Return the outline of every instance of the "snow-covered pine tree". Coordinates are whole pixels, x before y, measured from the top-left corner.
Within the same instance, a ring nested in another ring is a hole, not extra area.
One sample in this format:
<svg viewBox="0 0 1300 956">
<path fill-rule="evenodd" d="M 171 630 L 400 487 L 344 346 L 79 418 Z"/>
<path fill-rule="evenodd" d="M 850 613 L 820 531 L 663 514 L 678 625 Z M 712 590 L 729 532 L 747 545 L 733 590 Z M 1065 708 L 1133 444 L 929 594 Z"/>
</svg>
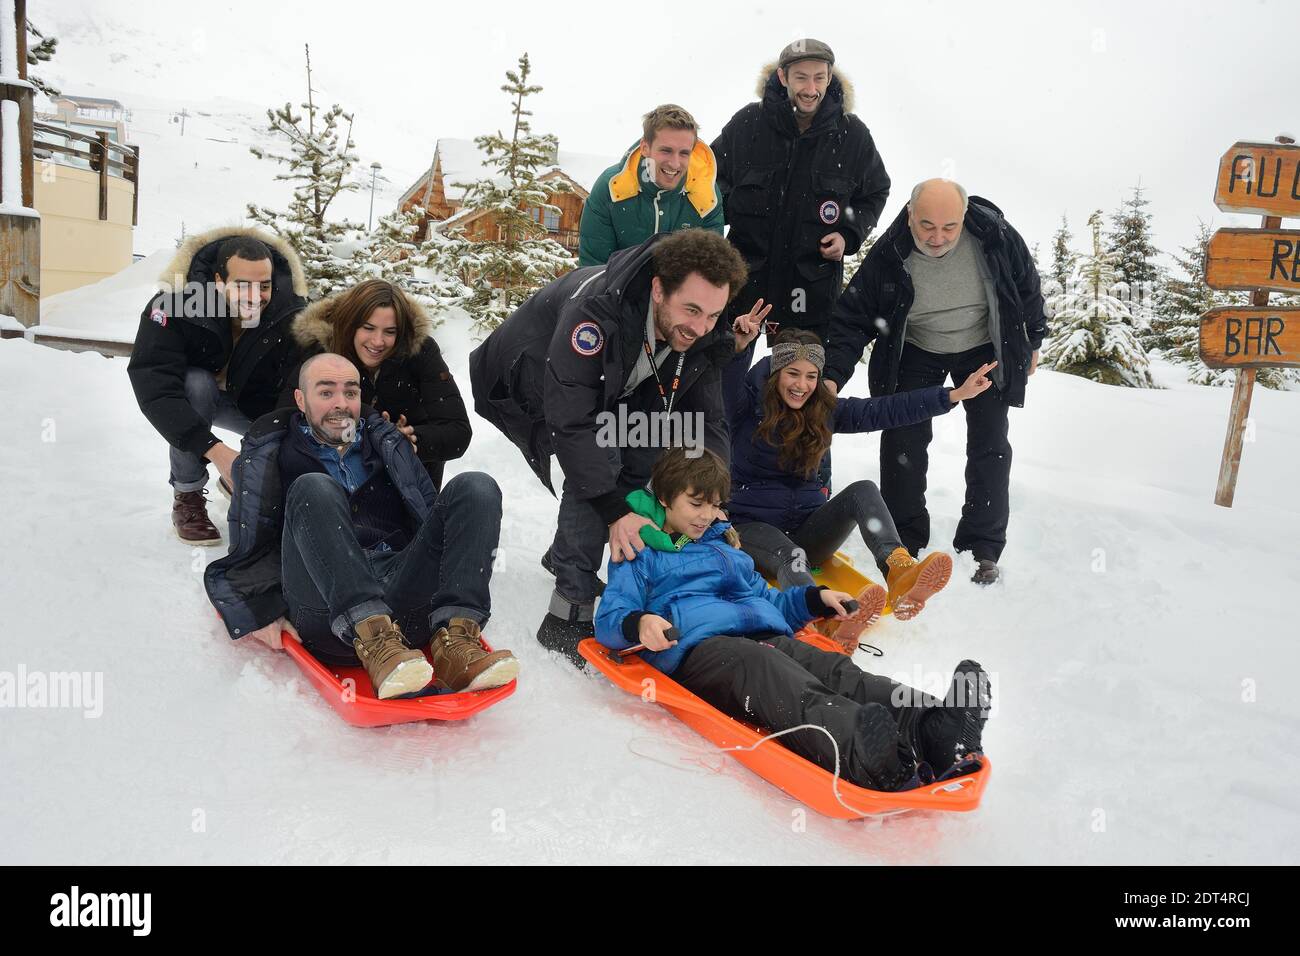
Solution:
<svg viewBox="0 0 1300 956">
<path fill-rule="evenodd" d="M 36 28 L 29 18 L 26 22 L 26 29 L 30 37 L 27 52 L 26 61 L 29 66 L 34 66 L 51 60 L 56 51 L 58 40 L 52 36 L 48 36 Z M 27 80 L 39 91 L 52 98 L 60 96 L 60 90 L 47 83 L 29 70 Z"/>
<path fill-rule="evenodd" d="M 1199 385 L 1232 386 L 1235 381 L 1234 371 L 1206 368 L 1199 355 L 1199 332 L 1201 316 L 1210 309 L 1228 306 L 1248 306 L 1250 297 L 1245 293 L 1214 290 L 1205 281 L 1205 261 L 1208 245 L 1214 231 L 1209 224 L 1200 221 L 1193 245 L 1182 247 L 1182 255 L 1174 257 L 1182 276 L 1170 276 L 1157 295 L 1151 324 L 1147 337 L 1148 347 L 1166 360 L 1188 368 L 1188 381 Z M 1297 379 L 1293 370 L 1281 368 L 1258 368 L 1256 383 L 1269 388 L 1285 388 Z"/>
<path fill-rule="evenodd" d="M 378 227 L 372 232 L 362 255 L 368 273 L 392 282 L 419 299 L 436 324 L 441 324 L 441 315 L 451 308 L 464 306 L 474 292 L 460 280 L 456 265 L 467 255 L 470 243 L 462 238 L 449 238 L 432 229 L 423 241 L 418 236 L 425 218 L 418 209 L 380 217 Z"/>
<path fill-rule="evenodd" d="M 315 104 L 312 86 L 309 47 L 307 51 L 308 102 L 301 104 L 305 117 L 286 102 L 282 108 L 267 111 L 269 132 L 287 142 L 288 153 L 273 153 L 252 145 L 249 150 L 260 159 L 269 159 L 287 168 L 274 178 L 295 184 L 288 210 L 280 211 L 252 204 L 247 207 L 249 217 L 285 238 L 300 256 L 313 300 L 340 292 L 364 276 L 362 263 L 341 246 L 364 228 L 357 223 L 329 218 L 329 208 L 338 195 L 359 189 L 349 174 L 358 159 L 351 136 L 353 117 L 336 104 L 325 110 Z"/>
<path fill-rule="evenodd" d="M 1102 247 L 1102 212 L 1098 209 L 1089 219 L 1093 241 L 1092 254 L 1082 257 L 1065 292 L 1053 298 L 1052 336 L 1043 346 L 1040 361 L 1044 366 L 1106 384 L 1136 387 L 1154 387 L 1147 357 L 1132 328 L 1132 318 L 1126 302 L 1113 294 L 1118 278 L 1114 256 Z"/>
<path fill-rule="evenodd" d="M 553 165 L 558 143 L 554 135 L 533 134 L 528 117 L 533 114 L 523 106 L 525 99 L 543 89 L 529 83 L 531 68 L 527 52 L 518 60 L 518 69 L 505 72 L 508 82 L 500 88 L 512 97 L 513 130 L 508 137 L 500 131 L 475 138 L 476 145 L 487 156 L 483 163 L 496 174 L 467 184 L 455 183 L 466 189 L 458 215 L 466 210 L 490 211 L 498 228 L 498 238 L 467 243 L 454 225 L 444 231 L 435 226 L 432 231 L 453 243 L 439 255 L 442 263 L 453 268 L 474 291 L 465 307 L 481 332 L 491 332 L 531 294 L 575 265 L 575 260 L 562 244 L 548 237 L 544 213 L 561 211 L 549 202 L 550 193 L 569 191 L 569 185 L 561 179 L 539 183 L 539 173 Z"/>
<path fill-rule="evenodd" d="M 1143 197 L 1143 188 L 1139 182 L 1134 188 L 1131 198 L 1124 200 L 1118 210 L 1112 214 L 1110 228 L 1107 239 L 1107 251 L 1114 255 L 1116 268 L 1119 278 L 1127 287 L 1129 310 L 1141 338 L 1151 323 L 1154 298 L 1165 279 L 1162 268 L 1158 264 L 1159 251 L 1152 242 L 1151 229 L 1152 216 L 1144 209 L 1151 203 Z"/>
<path fill-rule="evenodd" d="M 1060 228 L 1053 234 L 1052 263 L 1048 272 L 1043 275 L 1045 294 L 1057 294 L 1065 290 L 1072 277 L 1079 258 L 1078 254 L 1071 249 L 1072 235 L 1069 230 L 1067 216 L 1062 214 Z M 1055 293 L 1047 293 L 1049 280 L 1055 283 Z"/>
<path fill-rule="evenodd" d="M 861 267 L 876 240 L 875 232 L 869 232 L 863 241 L 858 251 L 851 256 L 844 257 L 843 262 L 842 291 L 847 287 L 852 278 Z"/>
</svg>

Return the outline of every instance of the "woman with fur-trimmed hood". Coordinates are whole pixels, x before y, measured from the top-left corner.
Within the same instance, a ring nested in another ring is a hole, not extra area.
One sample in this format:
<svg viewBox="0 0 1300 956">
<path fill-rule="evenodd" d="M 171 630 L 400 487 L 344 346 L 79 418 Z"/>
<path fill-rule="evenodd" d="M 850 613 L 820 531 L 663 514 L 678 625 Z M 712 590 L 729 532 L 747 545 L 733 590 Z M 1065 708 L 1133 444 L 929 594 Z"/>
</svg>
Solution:
<svg viewBox="0 0 1300 956">
<path fill-rule="evenodd" d="M 810 330 L 825 338 L 830 310 L 843 285 L 843 257 L 854 255 L 877 222 L 888 197 L 890 180 L 867 127 L 853 112 L 853 88 L 835 65 L 831 48 L 815 40 L 799 40 L 784 48 L 778 62 L 763 68 L 758 87 L 759 102 L 747 104 L 735 114 L 712 144 L 729 230 L 728 237 L 749 265 L 749 281 L 732 303 L 733 315 L 745 314 L 759 298 L 773 306 L 768 322 Z"/>
<path fill-rule="evenodd" d="M 292 330 L 295 341 L 303 351 L 303 359 L 325 351 L 343 355 L 362 372 L 362 402 L 384 414 L 411 439 L 435 486 L 440 488 L 444 462 L 463 456 L 470 442 L 471 428 L 462 398 L 432 333 L 433 321 L 416 300 L 388 281 L 376 279 L 364 281 L 336 296 L 313 303 L 296 317 Z"/>
</svg>

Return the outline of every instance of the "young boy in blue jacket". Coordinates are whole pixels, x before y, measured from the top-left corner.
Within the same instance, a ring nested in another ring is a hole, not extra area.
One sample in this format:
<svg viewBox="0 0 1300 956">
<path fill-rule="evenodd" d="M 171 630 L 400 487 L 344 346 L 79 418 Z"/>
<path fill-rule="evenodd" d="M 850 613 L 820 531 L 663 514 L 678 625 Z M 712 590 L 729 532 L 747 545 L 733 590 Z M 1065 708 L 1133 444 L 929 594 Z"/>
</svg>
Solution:
<svg viewBox="0 0 1300 956">
<path fill-rule="evenodd" d="M 981 733 L 991 705 L 988 676 L 977 662 L 962 661 L 944 701 L 858 668 L 848 656 L 819 649 L 795 639 L 792 633 L 818 617 L 847 617 L 844 603 L 852 596 L 814 585 L 781 590 L 769 586 L 739 546 L 739 537 L 718 508 L 731 492 L 727 466 L 707 449 L 665 451 L 651 473 L 651 492 L 633 491 L 626 500 L 645 521 L 640 533 L 644 546 L 632 560 L 611 557 L 608 583 L 595 617 L 596 638 L 613 650 L 643 644 L 645 660 L 724 713 L 777 732 L 807 724 L 827 730 L 804 729 L 779 737 L 779 742 L 828 770 L 835 769 L 837 750 L 841 775 L 854 784 L 883 792 L 910 789 L 936 777 L 963 772 L 967 755 L 981 752 Z M 670 627 L 677 630 L 676 641 L 665 636 Z"/>
</svg>

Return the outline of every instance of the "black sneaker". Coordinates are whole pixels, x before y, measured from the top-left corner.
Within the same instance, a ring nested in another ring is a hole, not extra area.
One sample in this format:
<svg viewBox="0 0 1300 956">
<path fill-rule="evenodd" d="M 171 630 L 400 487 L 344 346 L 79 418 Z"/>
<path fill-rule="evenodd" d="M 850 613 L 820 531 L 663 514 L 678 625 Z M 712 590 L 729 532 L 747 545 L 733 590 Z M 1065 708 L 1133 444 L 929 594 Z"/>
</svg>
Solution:
<svg viewBox="0 0 1300 956">
<path fill-rule="evenodd" d="M 552 576 L 556 576 L 556 570 L 552 561 L 549 549 L 541 556 L 541 564 L 546 571 Z M 597 577 L 596 596 L 600 597 L 603 593 L 605 589 L 605 583 L 601 578 Z"/>
<path fill-rule="evenodd" d="M 991 689 L 988 675 L 976 661 L 964 660 L 957 666 L 943 707 L 929 708 L 929 713 L 922 716 L 920 728 L 920 742 L 925 759 L 941 777 L 952 766 L 970 755 L 982 753 L 982 732 L 991 708 Z"/>
<path fill-rule="evenodd" d="M 562 653 L 571 663 L 580 668 L 585 666 L 586 661 L 579 653 L 577 647 L 579 642 L 586 638 L 594 637 L 594 628 L 591 621 L 583 621 L 567 620 L 553 613 L 548 612 L 542 622 L 537 635 L 537 640 L 545 649 Z"/>
<path fill-rule="evenodd" d="M 860 750 L 861 762 L 868 777 L 861 785 L 877 791 L 893 792 L 913 787 L 916 769 L 905 747 L 900 746 L 898 728 L 891 714 L 882 704 L 871 703 L 860 706 L 855 723 L 855 742 Z"/>
</svg>

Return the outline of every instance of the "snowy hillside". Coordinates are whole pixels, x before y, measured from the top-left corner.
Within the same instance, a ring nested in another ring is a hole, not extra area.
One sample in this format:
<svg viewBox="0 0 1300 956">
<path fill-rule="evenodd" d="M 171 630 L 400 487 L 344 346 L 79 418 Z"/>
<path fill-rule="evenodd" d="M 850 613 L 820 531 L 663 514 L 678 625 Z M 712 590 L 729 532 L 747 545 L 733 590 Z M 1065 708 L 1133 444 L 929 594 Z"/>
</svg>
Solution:
<svg viewBox="0 0 1300 956">
<path fill-rule="evenodd" d="M 280 653 L 226 637 L 203 593 L 200 572 L 218 549 L 188 549 L 171 534 L 165 446 L 136 409 L 122 360 L 0 341 L 0 377 L 18 401 L 0 421 L 0 562 L 5 626 L 0 631 L 0 670 L 102 672 L 102 716 L 52 709 L 4 709 L 0 751 L 7 787 L 0 822 L 6 862 L 661 862 L 1094 863 L 1293 862 L 1300 854 L 1300 829 L 1290 757 L 1300 725 L 1300 707 L 1287 679 L 1300 665 L 1294 618 L 1300 512 L 1290 491 L 1300 460 L 1300 395 L 1257 392 L 1235 509 L 1211 504 L 1229 393 L 1185 386 L 1152 392 L 1110 388 L 1045 371 L 1034 377 L 1026 409 L 1012 412 L 1012 521 L 1003 582 L 986 591 L 969 584 L 970 558 L 959 559 L 953 584 L 909 625 L 888 619 L 867 634 L 886 654 L 873 666 L 936 691 L 961 657 L 979 658 L 993 674 L 996 709 L 984 737 L 996 769 L 981 810 L 843 824 L 802 812 L 792 800 L 725 757 L 700 758 L 701 741 L 670 717 L 545 654 L 533 640 L 552 582 L 537 562 L 554 526 L 556 506 L 505 439 L 477 418 L 470 453 L 449 470 L 488 469 L 505 489 L 504 566 L 493 582 L 496 611 L 487 633 L 523 661 L 517 694 L 466 723 L 363 730 L 347 727 Z M 936 545 L 950 541 L 962 498 L 964 427 L 959 412 L 937 420 L 931 477 Z M 876 476 L 876 437 L 836 439 L 837 482 Z M 441 328 L 439 339 L 464 391 L 470 342 L 463 319 Z M 223 525 L 224 501 L 214 492 L 213 516 Z M 860 542 L 849 551 L 869 568 Z"/>
</svg>

